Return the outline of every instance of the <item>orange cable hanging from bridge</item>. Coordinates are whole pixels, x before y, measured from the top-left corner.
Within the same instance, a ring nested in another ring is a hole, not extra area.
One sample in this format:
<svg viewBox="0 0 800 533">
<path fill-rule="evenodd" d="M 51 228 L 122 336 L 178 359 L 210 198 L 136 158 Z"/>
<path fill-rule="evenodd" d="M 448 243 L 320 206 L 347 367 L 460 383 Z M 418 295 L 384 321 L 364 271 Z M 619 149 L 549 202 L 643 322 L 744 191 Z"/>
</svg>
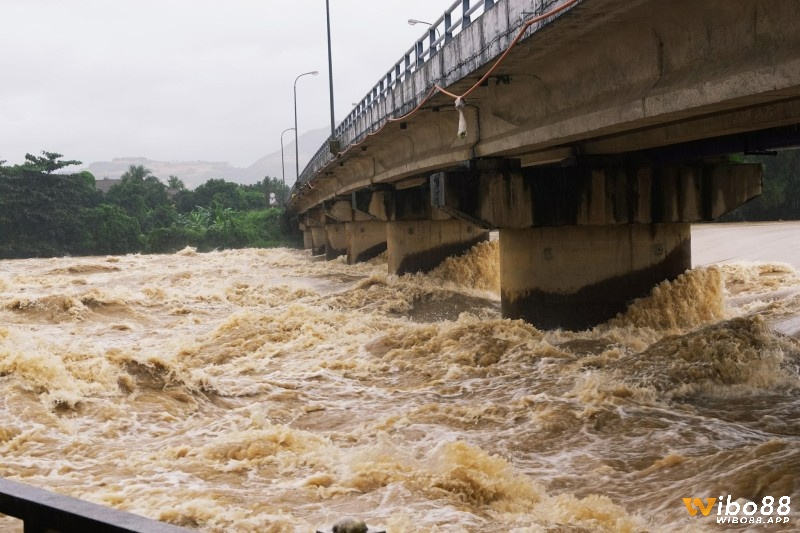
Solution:
<svg viewBox="0 0 800 533">
<path fill-rule="evenodd" d="M 471 87 L 461 95 L 454 94 L 448 91 L 437 84 L 433 87 L 439 91 L 455 99 L 458 107 L 458 99 L 462 100 L 470 94 L 485 81 L 489 78 L 521 39 L 530 26 L 538 22 L 556 14 L 570 7 L 580 0 L 569 0 L 563 4 L 545 13 L 536 16 L 526 21 L 516 36 L 503 53 L 486 73 Z"/>
<path fill-rule="evenodd" d="M 399 117 L 388 117 L 381 126 L 374 131 L 367 134 L 364 138 L 357 142 L 350 144 L 344 152 L 339 152 L 338 156 L 345 153 L 350 149 L 363 143 L 369 136 L 374 135 L 381 131 L 388 123 L 392 122 L 401 121 L 415 113 L 432 97 L 437 93 L 437 86 L 434 86 L 420 102 L 417 106 L 407 113 Z"/>
<path fill-rule="evenodd" d="M 461 118 L 463 115 L 464 99 L 492 75 L 510 52 L 522 38 L 525 32 L 534 24 L 569 8 L 581 0 L 569 0 L 563 4 L 542 14 L 533 17 L 525 22 L 516 36 L 503 53 L 492 66 L 475 84 L 462 94 L 458 95 L 448 91 L 436 83 L 422 100 L 409 112 L 399 117 L 389 117 L 374 131 L 369 133 L 359 141 L 351 144 L 343 151 L 337 153 L 336 158 L 344 155 L 353 148 L 365 142 L 369 137 L 378 133 L 389 123 L 403 120 L 417 112 L 426 102 L 436 94 L 440 92 L 456 100 L 455 104 Z M 459 118 L 459 138 L 465 136 L 466 126 Z"/>
</svg>

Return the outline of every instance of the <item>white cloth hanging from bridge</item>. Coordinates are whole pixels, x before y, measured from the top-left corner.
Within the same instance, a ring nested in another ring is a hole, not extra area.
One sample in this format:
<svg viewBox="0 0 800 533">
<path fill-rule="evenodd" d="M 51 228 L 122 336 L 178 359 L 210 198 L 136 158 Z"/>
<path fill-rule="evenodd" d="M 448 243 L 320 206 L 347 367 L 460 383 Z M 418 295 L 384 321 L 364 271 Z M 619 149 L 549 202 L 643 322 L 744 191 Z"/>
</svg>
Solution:
<svg viewBox="0 0 800 533">
<path fill-rule="evenodd" d="M 459 139 L 464 139 L 467 135 L 467 128 L 466 119 L 463 110 L 465 106 L 464 100 L 460 97 L 455 100 L 455 106 L 459 114 L 459 119 L 458 132 L 457 134 Z"/>
</svg>

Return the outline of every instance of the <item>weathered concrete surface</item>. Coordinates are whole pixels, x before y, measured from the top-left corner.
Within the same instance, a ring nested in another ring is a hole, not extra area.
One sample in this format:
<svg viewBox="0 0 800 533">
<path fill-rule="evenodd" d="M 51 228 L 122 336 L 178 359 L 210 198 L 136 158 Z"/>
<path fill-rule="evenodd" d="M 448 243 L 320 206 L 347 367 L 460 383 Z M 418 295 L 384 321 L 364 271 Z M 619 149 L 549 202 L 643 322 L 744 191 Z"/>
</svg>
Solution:
<svg viewBox="0 0 800 533">
<path fill-rule="evenodd" d="M 312 255 L 321 255 L 325 254 L 326 247 L 325 226 L 312 226 L 310 229 L 312 237 L 312 244 L 311 248 L 312 252 Z"/>
<path fill-rule="evenodd" d="M 350 199 L 344 200 L 334 200 L 328 201 L 323 204 L 323 212 L 326 218 L 335 222 L 348 222 L 353 220 L 353 211 Z"/>
<path fill-rule="evenodd" d="M 459 220 L 450 219 L 446 220 L 419 220 L 388 222 L 387 227 L 388 273 L 403 274 L 413 272 L 423 272 L 431 270 L 440 264 L 447 257 L 462 254 L 478 243 L 489 239 L 489 232 L 470 224 Z"/>
<path fill-rule="evenodd" d="M 313 163 L 314 187 L 298 186 L 288 208 L 299 214 L 323 200 L 379 184 L 388 184 L 446 169 L 476 157 L 518 157 L 524 166 L 562 159 L 572 155 L 598 155 L 626 153 L 729 135 L 795 125 L 800 115 L 800 24 L 796 0 L 674 0 L 584 0 L 562 15 L 534 30 L 513 49 L 496 75 L 466 98 L 467 137 L 456 138 L 458 116 L 449 97 L 439 94 L 402 124 L 392 123 L 353 150 L 337 158 Z M 386 116 L 396 116 L 409 110 L 429 87 L 443 79 L 450 90 L 458 94 L 471 86 L 504 48 L 530 8 L 528 1 L 501 1 L 454 39 L 412 76 L 395 85 L 342 134 L 345 141 L 372 130 Z"/>
<path fill-rule="evenodd" d="M 467 247 L 467 238 L 456 231 L 439 234 L 431 228 L 501 228 L 503 315 L 519 316 L 544 326 L 584 327 L 605 320 L 660 281 L 674 277 L 690 265 L 688 222 L 712 220 L 760 193 L 760 170 L 751 166 L 725 164 L 722 155 L 789 145 L 800 141 L 800 21 L 797 0 L 582 0 L 560 15 L 532 28 L 485 84 L 472 91 L 465 99 L 466 137 L 456 137 L 458 117 L 451 97 L 439 92 L 413 114 L 379 128 L 387 118 L 406 115 L 436 83 L 459 95 L 471 87 L 506 48 L 532 7 L 528 0 L 508 0 L 497 3 L 416 71 L 386 89 L 364 112 L 336 130 L 345 146 L 358 139 L 359 144 L 333 157 L 322 150 L 309 165 L 286 208 L 293 214 L 312 213 L 322 202 L 352 196 L 353 217 L 390 221 L 386 232 L 390 272 L 406 272 L 431 268 L 446 255 Z M 460 175 L 467 162 L 488 158 L 519 160 L 514 164 L 496 168 L 497 177 L 485 173 Z M 438 172 L 445 178 L 423 183 Z"/>
<path fill-rule="evenodd" d="M 500 230 L 500 266 L 502 315 L 507 318 L 521 318 L 543 329 L 561 328 L 578 330 L 590 327 L 609 319 L 625 309 L 630 300 L 647 295 L 658 282 L 673 279 L 691 267 L 690 224 L 673 224 L 582 226 Z"/>
<path fill-rule="evenodd" d="M 377 221 L 359 221 L 346 224 L 346 243 L 348 264 L 352 264 L 366 261 L 375 257 L 387 250 L 387 231 L 385 222 Z"/>
<path fill-rule="evenodd" d="M 310 228 L 303 230 L 304 248 L 305 249 L 309 250 L 313 248 L 313 245 L 312 232 Z"/>
<path fill-rule="evenodd" d="M 593 225 L 712 221 L 727 213 L 761 193 L 762 166 L 757 164 L 697 163 L 657 165 L 639 161 L 595 161 L 591 159 L 569 166 L 519 168 L 518 160 L 473 161 L 469 169 L 439 173 L 430 177 L 434 205 L 453 216 L 488 228 L 522 228 L 577 225 Z"/>
<path fill-rule="evenodd" d="M 321 205 L 319 205 L 307 210 L 301 222 L 303 223 L 304 227 L 320 226 L 324 224 L 325 220 L 324 214 Z"/>
<path fill-rule="evenodd" d="M 388 206 L 391 199 L 391 193 L 389 188 L 377 189 L 366 188 L 352 193 L 352 208 L 354 212 L 361 214 L 373 220 L 384 221 L 388 221 L 388 213 L 390 210 Z"/>
<path fill-rule="evenodd" d="M 346 237 L 346 223 L 331 223 L 324 226 L 325 232 L 325 254 L 328 261 L 347 254 Z"/>
</svg>

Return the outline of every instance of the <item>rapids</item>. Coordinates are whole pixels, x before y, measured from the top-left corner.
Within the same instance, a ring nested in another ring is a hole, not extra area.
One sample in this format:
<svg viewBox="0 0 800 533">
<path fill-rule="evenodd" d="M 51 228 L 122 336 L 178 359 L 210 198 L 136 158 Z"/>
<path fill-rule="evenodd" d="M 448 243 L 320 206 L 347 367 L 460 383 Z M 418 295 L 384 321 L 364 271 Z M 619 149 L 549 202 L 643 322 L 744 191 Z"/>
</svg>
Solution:
<svg viewBox="0 0 800 533">
<path fill-rule="evenodd" d="M 0 476 L 190 528 L 211 532 L 330 531 L 332 524 L 349 515 L 366 521 L 371 529 L 395 532 L 674 531 L 723 530 L 713 514 L 690 516 L 681 499 L 731 496 L 740 503 L 791 496 L 791 523 L 781 526 L 739 526 L 754 531 L 799 531 L 800 476 L 800 273 L 787 263 L 722 263 L 697 267 L 632 304 L 626 313 L 587 332 L 541 331 L 526 323 L 499 318 L 498 242 L 492 240 L 424 275 L 387 276 L 385 257 L 349 267 L 342 258 L 327 262 L 304 251 L 247 249 L 200 254 L 189 248 L 175 254 L 0 261 Z M 19 521 L 0 516 L 0 532 L 23 531 Z"/>
</svg>

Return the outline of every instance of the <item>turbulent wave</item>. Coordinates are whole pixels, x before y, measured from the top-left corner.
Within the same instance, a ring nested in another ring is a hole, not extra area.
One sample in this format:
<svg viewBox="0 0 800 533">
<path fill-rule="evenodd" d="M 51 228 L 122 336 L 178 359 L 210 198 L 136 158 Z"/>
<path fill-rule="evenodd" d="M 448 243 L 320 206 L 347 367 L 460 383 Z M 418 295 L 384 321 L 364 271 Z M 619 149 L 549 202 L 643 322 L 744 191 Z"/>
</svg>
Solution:
<svg viewBox="0 0 800 533">
<path fill-rule="evenodd" d="M 722 273 L 717 267 L 690 270 L 681 275 L 674 281 L 665 281 L 654 287 L 648 297 L 636 300 L 629 307 L 625 313 L 609 322 L 608 327 L 624 327 L 647 328 L 676 332 L 720 320 L 724 317 L 723 284 Z"/>
<path fill-rule="evenodd" d="M 0 475 L 203 531 L 323 531 L 345 516 L 358 516 L 374 528 L 397 532 L 438 531 L 638 531 L 713 530 L 713 520 L 689 516 L 680 498 L 733 494 L 743 502 L 770 495 L 798 497 L 800 418 L 800 341 L 791 333 L 800 311 L 800 275 L 786 264 L 739 264 L 695 269 L 658 287 L 614 319 L 586 332 L 546 331 L 499 316 L 498 242 L 483 243 L 426 275 L 386 275 L 386 257 L 357 265 L 322 260 L 294 250 L 236 250 L 201 254 L 189 248 L 172 255 L 6 261 L 0 279 Z M 19 526 L 0 518 L 0 531 L 19 531 Z"/>
</svg>

